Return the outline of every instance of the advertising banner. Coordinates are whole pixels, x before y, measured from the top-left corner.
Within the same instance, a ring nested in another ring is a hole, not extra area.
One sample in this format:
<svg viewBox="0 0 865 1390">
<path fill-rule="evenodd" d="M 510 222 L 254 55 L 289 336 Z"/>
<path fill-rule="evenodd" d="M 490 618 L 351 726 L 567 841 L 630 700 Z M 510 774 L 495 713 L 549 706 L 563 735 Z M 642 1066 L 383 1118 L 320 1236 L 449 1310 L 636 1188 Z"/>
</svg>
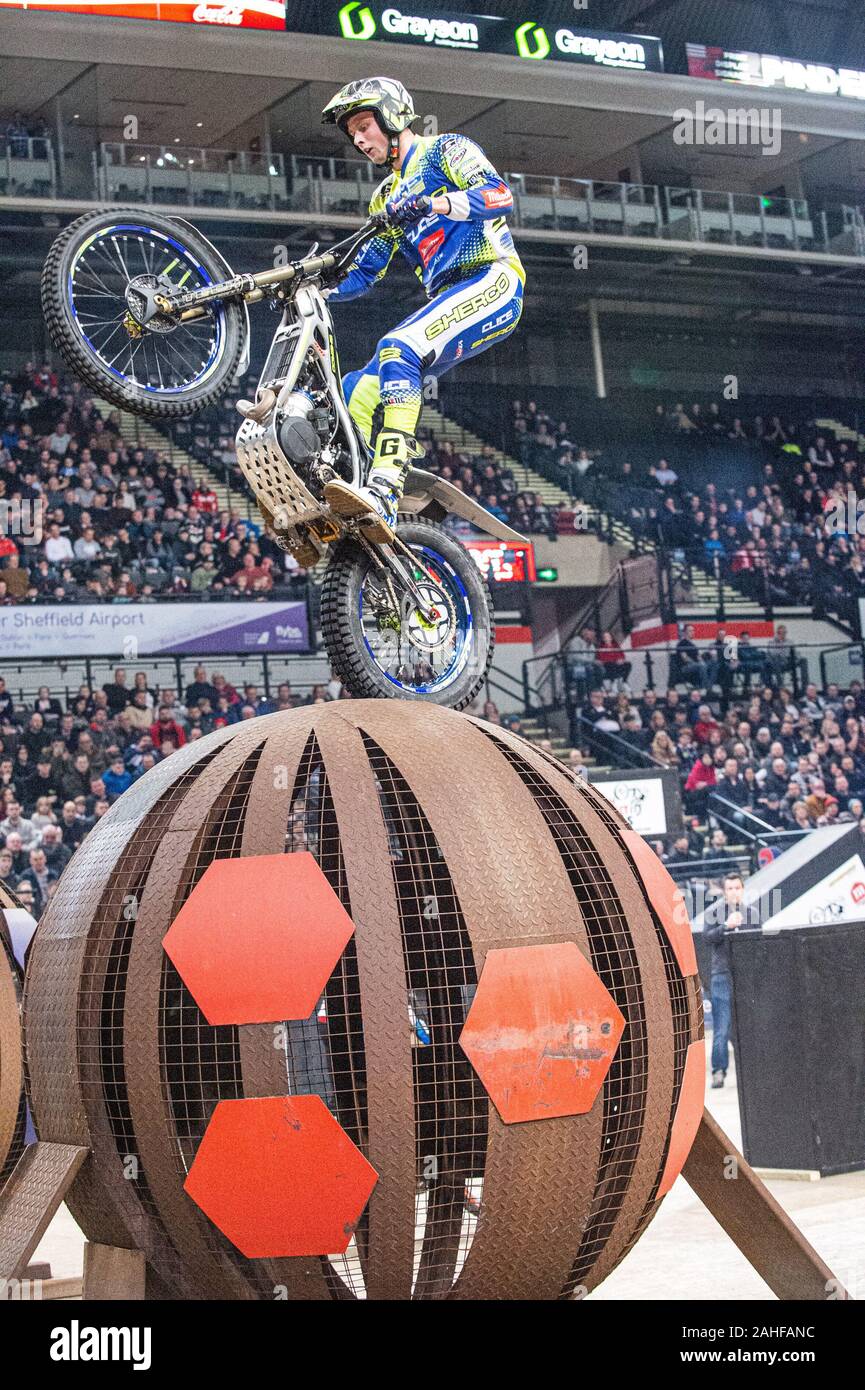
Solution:
<svg viewBox="0 0 865 1390">
<path fill-rule="evenodd" d="M 0 651 L 6 658 L 72 657 L 117 655 L 125 660 L 166 653 L 227 654 L 246 652 L 283 654 L 309 651 L 309 634 L 305 602 L 227 602 L 223 603 L 107 604 L 10 607 L 0 609 Z"/>
<path fill-rule="evenodd" d="M 817 96 L 837 96 L 865 101 L 865 71 L 745 51 L 730 51 L 719 47 L 694 44 L 686 44 L 688 71 L 691 76 L 745 84 L 763 88 L 801 91 Z"/>
<path fill-rule="evenodd" d="M 137 0 L 64 0 L 16 0 L 0 0 L 0 9 L 23 9 L 39 12 L 65 12 L 84 15 L 101 15 L 140 19 L 163 20 L 195 24 L 224 26 L 230 28 L 285 29 L 285 0 L 241 0 L 222 3 L 217 0 L 207 4 L 204 0 Z"/>
<path fill-rule="evenodd" d="M 549 3 L 523 10 L 519 7 L 500 5 L 509 13 L 468 13 L 422 4 L 392 4 L 384 0 L 286 0 L 286 28 L 297 32 L 316 33 L 356 42 L 392 42 L 416 46 L 504 54 L 532 61 L 555 60 L 605 67 L 643 71 L 663 71 L 663 53 L 660 38 L 608 32 L 573 24 L 573 5 Z"/>
<path fill-rule="evenodd" d="M 530 543 L 524 545 L 491 539 L 463 541 L 465 548 L 471 553 L 482 573 L 498 582 L 534 582 L 536 578 L 534 546 Z"/>
<path fill-rule="evenodd" d="M 865 865 L 860 854 L 855 854 L 765 922 L 763 927 L 775 929 L 808 925 L 820 925 L 865 919 Z"/>
<path fill-rule="evenodd" d="M 666 836 L 668 829 L 663 784 L 660 778 L 633 780 L 625 778 L 593 781 L 593 785 L 624 817 L 632 829 L 640 835 Z"/>
<path fill-rule="evenodd" d="M 678 832 L 682 824 L 682 809 L 678 778 L 674 769 L 653 768 L 622 769 L 622 771 L 597 773 L 590 769 L 588 780 L 624 817 L 633 830 L 644 836 L 656 837 Z"/>
<path fill-rule="evenodd" d="M 658 37 L 613 33 L 573 25 L 573 0 L 548 0 L 525 13 L 523 7 L 500 0 L 499 6 L 506 14 L 472 14 L 421 4 L 393 5 L 384 0 L 226 0 L 94 0 L 0 0 L 0 8 L 159 20 L 236 28 L 274 29 L 336 37 L 355 42 L 392 42 L 445 50 L 461 49 L 483 53 L 500 53 L 535 61 L 551 59 L 603 67 L 641 71 L 663 71 L 663 47 Z"/>
</svg>

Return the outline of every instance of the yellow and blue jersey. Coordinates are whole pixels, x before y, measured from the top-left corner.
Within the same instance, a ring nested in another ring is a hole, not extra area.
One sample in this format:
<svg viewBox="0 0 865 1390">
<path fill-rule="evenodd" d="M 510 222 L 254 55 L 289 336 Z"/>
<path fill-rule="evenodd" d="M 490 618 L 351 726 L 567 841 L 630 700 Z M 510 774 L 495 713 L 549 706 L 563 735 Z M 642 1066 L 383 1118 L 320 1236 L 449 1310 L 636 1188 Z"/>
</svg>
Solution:
<svg viewBox="0 0 865 1390">
<path fill-rule="evenodd" d="M 409 226 L 389 228 L 363 246 L 349 270 L 330 298 L 343 301 L 359 297 L 384 277 L 397 250 L 408 260 L 429 298 L 497 263 L 510 267 L 524 284 L 525 273 L 505 218 L 513 208 L 513 195 L 478 145 L 459 134 L 446 134 L 436 137 L 415 137 L 398 172 L 390 174 L 374 192 L 369 209 L 371 215 L 383 212 L 388 201 L 398 195 L 448 196 L 451 206 L 450 216 L 432 214 Z"/>
</svg>

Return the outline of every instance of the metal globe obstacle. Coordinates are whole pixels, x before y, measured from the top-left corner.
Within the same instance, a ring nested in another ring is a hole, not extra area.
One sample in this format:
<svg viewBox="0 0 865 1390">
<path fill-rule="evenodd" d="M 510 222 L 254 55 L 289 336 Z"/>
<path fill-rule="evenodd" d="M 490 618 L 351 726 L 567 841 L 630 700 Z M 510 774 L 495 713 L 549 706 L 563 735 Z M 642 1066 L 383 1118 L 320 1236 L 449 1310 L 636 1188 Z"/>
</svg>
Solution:
<svg viewBox="0 0 865 1390">
<path fill-rule="evenodd" d="M 348 701 L 282 713 L 222 730 L 173 754 L 126 793 L 90 834 L 61 879 L 32 947 L 25 994 L 26 1053 L 39 1139 L 16 1168 L 18 1206 L 0 1203 L 0 1275 L 32 1249 L 39 1194 L 66 1200 L 87 1236 L 85 1297 L 124 1256 L 131 1290 L 162 1298 L 571 1298 L 594 1288 L 630 1250 L 687 1161 L 698 1190 L 723 1223 L 725 1137 L 701 1121 L 705 1065 L 696 963 L 684 903 L 662 866 L 601 796 L 521 738 L 464 714 L 396 701 Z M 825 1268 L 775 1212 L 794 1278 L 775 1282 L 805 1297 Z M 760 1268 L 778 1258 L 758 1241 L 749 1255 Z M 767 1198 L 750 1176 L 743 1185 L 760 1211 Z"/>
</svg>

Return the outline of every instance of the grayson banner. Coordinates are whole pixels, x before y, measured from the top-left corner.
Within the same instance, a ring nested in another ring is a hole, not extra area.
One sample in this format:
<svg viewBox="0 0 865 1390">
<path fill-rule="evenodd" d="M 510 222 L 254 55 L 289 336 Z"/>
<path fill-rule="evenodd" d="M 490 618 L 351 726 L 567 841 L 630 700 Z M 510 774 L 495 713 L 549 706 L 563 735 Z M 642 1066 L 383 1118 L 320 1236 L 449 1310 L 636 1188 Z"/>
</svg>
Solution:
<svg viewBox="0 0 865 1390">
<path fill-rule="evenodd" d="M 6 658 L 114 656 L 130 661 L 140 656 L 171 653 L 206 654 L 233 654 L 248 651 L 282 653 L 309 652 L 309 632 L 305 602 L 254 602 L 97 605 L 11 607 L 0 609 L 0 653 Z"/>
<path fill-rule="evenodd" d="M 378 0 L 286 0 L 286 29 L 337 37 L 354 42 L 392 42 L 430 48 L 507 54 L 522 59 L 541 61 L 548 59 L 636 71 L 663 71 L 662 41 L 655 37 L 607 32 L 574 24 L 574 4 L 552 0 L 526 11 L 520 6 L 498 3 L 495 8 L 508 13 L 469 13 L 423 4 L 393 4 Z"/>
</svg>

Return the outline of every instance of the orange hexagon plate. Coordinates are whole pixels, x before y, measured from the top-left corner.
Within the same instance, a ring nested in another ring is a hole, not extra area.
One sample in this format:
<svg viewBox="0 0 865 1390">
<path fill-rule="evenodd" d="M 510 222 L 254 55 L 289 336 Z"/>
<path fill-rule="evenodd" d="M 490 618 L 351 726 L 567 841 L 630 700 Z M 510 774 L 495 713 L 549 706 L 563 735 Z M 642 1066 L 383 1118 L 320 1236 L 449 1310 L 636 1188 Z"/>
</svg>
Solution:
<svg viewBox="0 0 865 1390">
<path fill-rule="evenodd" d="M 505 1124 L 585 1113 L 592 1108 L 622 1036 L 625 1021 L 611 995 L 574 942 L 489 950 L 486 957 L 479 983 L 459 1041 Z"/>
<path fill-rule="evenodd" d="M 210 864 L 179 912 L 163 940 L 163 947 L 210 1024 L 257 1024 L 310 1017 L 335 966 L 352 934 L 354 925 L 310 852 L 218 859 Z"/>
<path fill-rule="evenodd" d="M 184 1184 L 186 1192 L 237 1248 L 249 1258 L 328 1255 L 344 1252 L 376 1183 L 378 1175 L 317 1095 L 221 1101 L 216 1107 Z"/>
</svg>

